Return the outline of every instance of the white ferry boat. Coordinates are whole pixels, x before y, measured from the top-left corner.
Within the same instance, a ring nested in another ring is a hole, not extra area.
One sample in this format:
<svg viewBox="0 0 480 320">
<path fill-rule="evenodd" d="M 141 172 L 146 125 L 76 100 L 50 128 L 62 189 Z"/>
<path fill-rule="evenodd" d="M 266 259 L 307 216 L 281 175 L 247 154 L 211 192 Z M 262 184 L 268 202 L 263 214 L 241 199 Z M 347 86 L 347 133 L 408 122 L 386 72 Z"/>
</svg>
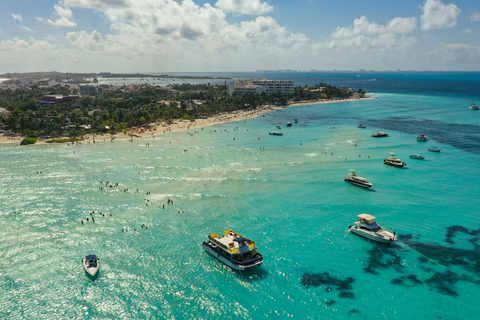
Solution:
<svg viewBox="0 0 480 320">
<path fill-rule="evenodd" d="M 371 240 L 382 243 L 390 243 L 397 240 L 396 234 L 385 230 L 375 221 L 376 217 L 366 214 L 361 214 L 356 217 L 360 218 L 355 222 L 356 226 L 350 226 L 349 229 L 352 232 L 356 234 Z"/>
<path fill-rule="evenodd" d="M 251 267 L 260 266 L 263 262 L 263 256 L 258 251 L 254 241 L 246 238 L 239 234 L 231 230 L 226 230 L 221 237 L 214 233 L 208 235 L 208 241 L 204 241 L 202 245 L 204 249 L 210 254 L 230 267 L 237 270 L 244 270 Z"/>
<path fill-rule="evenodd" d="M 407 165 L 406 164 L 406 163 L 401 161 L 400 159 L 396 158 L 393 152 L 391 152 L 389 157 L 385 159 L 384 160 L 384 164 L 386 164 L 392 166 L 401 168 Z"/>
<path fill-rule="evenodd" d="M 344 182 L 345 181 L 351 184 L 367 189 L 372 187 L 373 186 L 372 183 L 368 182 L 367 179 L 356 175 L 354 169 L 350 169 L 351 172 L 344 178 Z"/>
<path fill-rule="evenodd" d="M 97 275 L 99 269 L 99 265 L 98 261 L 99 259 L 96 255 L 90 254 L 92 255 L 88 255 L 83 258 L 83 265 L 85 270 L 88 274 L 89 275 L 93 277 Z"/>
</svg>

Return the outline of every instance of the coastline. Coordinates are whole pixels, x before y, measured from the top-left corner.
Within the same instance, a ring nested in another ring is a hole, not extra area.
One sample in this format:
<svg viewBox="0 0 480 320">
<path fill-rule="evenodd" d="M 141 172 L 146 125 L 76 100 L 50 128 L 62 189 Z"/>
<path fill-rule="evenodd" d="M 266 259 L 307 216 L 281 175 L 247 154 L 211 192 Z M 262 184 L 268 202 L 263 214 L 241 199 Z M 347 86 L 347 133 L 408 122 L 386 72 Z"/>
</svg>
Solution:
<svg viewBox="0 0 480 320">
<path fill-rule="evenodd" d="M 320 104 L 328 104 L 341 102 L 367 100 L 375 98 L 368 96 L 364 98 L 353 98 L 341 100 L 330 100 L 302 101 L 283 106 L 265 105 L 253 110 L 238 110 L 213 116 L 203 119 L 196 119 L 194 121 L 178 119 L 173 124 L 167 124 L 160 122 L 151 123 L 150 126 L 156 129 L 150 130 L 135 130 L 131 129 L 126 133 L 117 133 L 113 135 L 108 134 L 98 135 L 86 134 L 85 139 L 80 142 L 92 143 L 102 142 L 116 140 L 137 139 L 174 132 L 185 131 L 190 129 L 201 128 L 227 123 L 241 121 L 255 118 L 270 112 L 296 106 Z M 21 140 L 26 138 L 22 136 L 12 137 L 0 136 L 0 144 L 5 144 L 10 143 L 19 145 Z M 46 141 L 51 139 L 39 140 L 34 145 L 47 144 Z"/>
</svg>

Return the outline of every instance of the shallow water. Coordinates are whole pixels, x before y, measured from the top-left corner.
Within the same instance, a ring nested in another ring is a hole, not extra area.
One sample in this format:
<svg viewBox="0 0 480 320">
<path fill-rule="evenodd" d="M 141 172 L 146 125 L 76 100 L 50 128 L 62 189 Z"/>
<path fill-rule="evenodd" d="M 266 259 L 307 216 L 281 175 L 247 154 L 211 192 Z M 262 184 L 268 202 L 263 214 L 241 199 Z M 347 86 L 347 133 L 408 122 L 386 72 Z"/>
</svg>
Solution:
<svg viewBox="0 0 480 320">
<path fill-rule="evenodd" d="M 246 319 L 273 318 L 468 319 L 480 314 L 473 302 L 479 299 L 480 263 L 480 221 L 478 217 L 478 190 L 480 142 L 479 112 L 469 110 L 463 98 L 413 95 L 379 94 L 374 100 L 293 107 L 251 120 L 148 138 L 72 146 L 62 145 L 2 146 L 0 232 L 1 281 L 0 314 L 10 319 L 117 318 L 203 319 L 221 317 Z M 218 233 L 230 228 L 255 240 L 266 261 L 261 267 L 242 272 L 233 271 L 204 252 L 200 246 L 209 233 Z M 370 242 L 347 231 L 361 212 L 377 216 L 379 224 L 397 233 L 401 241 L 390 246 Z M 86 276 L 81 264 L 81 257 L 92 252 L 100 256 L 100 275 L 93 281 Z M 373 190 L 369 191 L 347 184 L 342 179 L 352 168 L 373 183 Z M 391 168 L 381 162 L 391 151 L 408 164 L 405 169 Z M 376 129 L 391 133 L 388 138 L 370 138 Z M 280 122 L 284 136 L 268 136 Z M 417 134 L 427 134 L 431 140 L 423 143 L 416 142 Z M 411 153 L 425 154 L 425 161 L 409 159 Z M 430 145 L 441 147 L 442 153 L 427 152 Z M 293 119 L 299 119 L 292 127 L 282 126 Z M 357 129 L 358 123 L 366 124 L 368 129 Z"/>
</svg>

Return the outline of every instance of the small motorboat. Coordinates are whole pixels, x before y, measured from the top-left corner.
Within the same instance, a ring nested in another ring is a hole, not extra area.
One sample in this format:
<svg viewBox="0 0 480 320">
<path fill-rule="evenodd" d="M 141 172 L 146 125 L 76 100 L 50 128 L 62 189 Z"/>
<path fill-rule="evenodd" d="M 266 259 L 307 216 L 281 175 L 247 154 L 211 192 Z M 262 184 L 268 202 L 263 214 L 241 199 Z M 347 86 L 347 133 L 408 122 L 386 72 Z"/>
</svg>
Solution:
<svg viewBox="0 0 480 320">
<path fill-rule="evenodd" d="M 406 163 L 401 161 L 400 159 L 396 158 L 393 152 L 391 152 L 389 157 L 385 159 L 383 159 L 385 164 L 392 166 L 401 168 L 407 165 L 406 164 Z"/>
<path fill-rule="evenodd" d="M 479 110 L 479 107 L 475 104 L 474 104 L 470 106 L 470 109 L 473 110 Z"/>
<path fill-rule="evenodd" d="M 422 134 L 423 135 L 419 135 L 417 138 L 417 142 L 426 142 L 428 140 L 428 136 L 426 136 Z"/>
<path fill-rule="evenodd" d="M 95 255 L 91 254 L 92 255 L 88 255 L 83 258 L 83 265 L 85 270 L 88 274 L 89 275 L 93 277 L 97 275 L 99 268 L 99 261 L 98 263 L 99 258 Z"/>
<path fill-rule="evenodd" d="M 362 124 L 360 124 L 359 123 L 358 128 L 366 128 L 366 126 Z"/>
<path fill-rule="evenodd" d="M 435 152 L 440 152 L 441 150 L 440 148 L 433 146 L 431 147 L 430 148 L 429 146 L 428 151 Z"/>
<path fill-rule="evenodd" d="M 382 243 L 391 243 L 398 240 L 397 239 L 395 232 L 392 233 L 384 229 L 374 220 L 377 218 L 368 214 L 361 214 L 356 217 L 360 218 L 355 222 L 356 226 L 350 226 L 349 229 L 352 232 L 356 234 L 371 240 Z"/>
<path fill-rule="evenodd" d="M 208 241 L 204 241 L 202 245 L 205 251 L 225 264 L 234 269 L 239 270 L 244 270 L 251 267 L 260 266 L 263 262 L 263 258 L 262 254 L 258 252 L 256 245 L 254 241 L 246 238 L 239 234 L 231 230 L 226 230 L 221 237 L 214 233 L 208 235 Z"/>
<path fill-rule="evenodd" d="M 356 175 L 354 169 L 350 169 L 351 172 L 344 178 L 344 182 L 345 181 L 351 184 L 367 189 L 372 187 L 373 186 L 372 183 L 368 182 L 367 179 Z"/>
<path fill-rule="evenodd" d="M 274 131 L 270 132 L 269 131 L 269 135 L 274 135 L 281 136 L 284 134 L 282 132 Z"/>
<path fill-rule="evenodd" d="M 292 126 L 292 123 L 291 122 L 287 122 L 286 125 L 287 126 Z"/>
<path fill-rule="evenodd" d="M 373 134 L 370 136 L 375 137 L 386 137 L 390 134 L 385 132 L 379 132 L 378 130 Z"/>
<path fill-rule="evenodd" d="M 410 154 L 410 158 L 420 160 L 424 160 L 425 158 L 424 156 L 416 154 L 412 154 L 411 156 Z"/>
</svg>

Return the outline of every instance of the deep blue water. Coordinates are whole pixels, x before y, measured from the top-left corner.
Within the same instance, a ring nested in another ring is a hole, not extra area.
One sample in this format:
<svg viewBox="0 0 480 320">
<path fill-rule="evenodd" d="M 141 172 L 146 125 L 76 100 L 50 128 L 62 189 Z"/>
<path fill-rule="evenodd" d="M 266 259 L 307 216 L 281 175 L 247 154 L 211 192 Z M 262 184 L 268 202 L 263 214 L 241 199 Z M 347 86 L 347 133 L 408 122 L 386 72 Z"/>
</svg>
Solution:
<svg viewBox="0 0 480 320">
<path fill-rule="evenodd" d="M 400 79 L 390 79 L 404 89 L 381 90 L 382 75 L 376 75 L 374 99 L 292 107 L 250 120 L 141 139 L 76 145 L 35 145 L 22 148 L 8 143 L 1 146 L 0 237 L 0 317 L 7 319 L 196 319 L 224 318 L 249 319 L 476 319 L 480 314 L 475 303 L 480 297 L 480 221 L 478 208 L 480 151 L 479 111 L 469 110 L 473 96 L 453 86 L 450 91 L 441 91 L 431 73 L 413 79 L 422 88 L 433 88 L 426 93 L 416 86 L 406 93 L 408 85 Z M 218 233 L 230 228 L 255 240 L 265 259 L 263 266 L 243 272 L 233 271 L 204 252 L 200 246 L 209 233 Z M 400 241 L 390 246 L 370 242 L 347 231 L 360 213 L 371 213 L 383 227 L 396 231 Z M 82 269 L 81 257 L 91 253 L 100 255 L 100 276 L 92 282 Z M 348 184 L 342 179 L 352 168 L 374 184 L 370 192 Z M 478 76 L 443 75 L 439 80 L 451 83 L 478 83 Z M 404 170 L 385 166 L 382 160 L 392 152 L 408 164 Z M 356 75 L 344 76 L 334 74 L 339 84 L 358 81 Z M 374 139 L 370 136 L 377 130 L 390 132 L 389 138 Z M 267 135 L 280 122 L 284 136 Z M 409 159 L 412 152 L 426 155 L 425 161 Z M 429 142 L 415 142 L 418 134 L 429 135 Z M 328 81 L 326 74 L 303 79 Z M 431 145 L 441 147 L 441 153 L 427 152 Z M 291 127 L 282 125 L 294 119 L 299 121 Z M 367 124 L 367 129 L 356 128 L 359 122 Z M 93 216 L 95 223 L 85 221 Z"/>
</svg>

